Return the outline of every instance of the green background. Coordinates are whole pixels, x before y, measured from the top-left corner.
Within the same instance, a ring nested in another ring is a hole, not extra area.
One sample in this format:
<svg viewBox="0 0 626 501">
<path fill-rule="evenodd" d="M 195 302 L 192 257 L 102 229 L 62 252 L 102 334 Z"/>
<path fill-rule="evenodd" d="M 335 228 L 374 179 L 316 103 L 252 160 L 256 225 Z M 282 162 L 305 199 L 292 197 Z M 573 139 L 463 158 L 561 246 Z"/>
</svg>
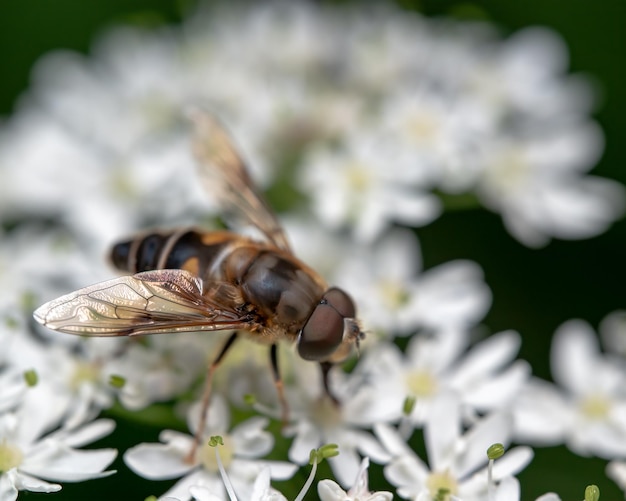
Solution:
<svg viewBox="0 0 626 501">
<path fill-rule="evenodd" d="M 506 233 L 498 216 L 479 209 L 447 214 L 429 226 L 419 230 L 426 268 L 457 258 L 473 259 L 482 265 L 495 302 L 484 323 L 494 332 L 509 328 L 518 329 L 524 340 L 520 356 L 531 361 L 536 375 L 549 378 L 548 356 L 551 336 L 557 326 L 571 318 L 584 318 L 595 326 L 608 312 L 626 307 L 624 251 L 626 224 L 622 218 L 611 230 L 597 238 L 576 242 L 555 241 L 540 251 L 525 248 Z M 416 9 L 428 15 L 448 14 L 485 17 L 501 27 L 503 35 L 529 25 L 545 25 L 553 28 L 562 35 L 569 47 L 572 71 L 591 74 L 597 81 L 603 94 L 596 116 L 605 131 L 607 144 L 603 159 L 592 173 L 626 182 L 626 146 L 624 142 L 626 127 L 625 85 L 626 41 L 626 1 L 622 0 L 506 0 L 483 0 L 470 3 L 436 0 L 399 3 L 406 8 Z M 178 22 L 182 11 L 194 4 L 157 0 L 0 0 L 0 115 L 6 117 L 11 113 L 19 96 L 28 86 L 30 68 L 39 56 L 52 49 L 66 48 L 88 53 L 91 42 L 108 26 L 122 22 L 144 23 Z M 535 461 L 520 477 L 524 499 L 532 499 L 549 490 L 555 490 L 564 500 L 582 499 L 586 484 L 595 483 L 600 486 L 603 500 L 623 499 L 623 495 L 604 474 L 605 461 L 576 457 L 562 448 L 536 449 Z M 169 485 L 145 481 L 128 472 L 119 459 L 114 465 L 121 471 L 110 479 L 92 481 L 76 485 L 66 484 L 60 493 L 49 495 L 58 500 L 111 499 L 143 499 L 149 494 L 161 494 Z M 121 438 L 131 444 L 146 440 L 155 441 L 159 429 L 145 425 L 125 425 L 111 438 L 96 445 L 116 446 Z M 20 499 L 43 499 L 43 495 L 22 493 Z"/>
</svg>

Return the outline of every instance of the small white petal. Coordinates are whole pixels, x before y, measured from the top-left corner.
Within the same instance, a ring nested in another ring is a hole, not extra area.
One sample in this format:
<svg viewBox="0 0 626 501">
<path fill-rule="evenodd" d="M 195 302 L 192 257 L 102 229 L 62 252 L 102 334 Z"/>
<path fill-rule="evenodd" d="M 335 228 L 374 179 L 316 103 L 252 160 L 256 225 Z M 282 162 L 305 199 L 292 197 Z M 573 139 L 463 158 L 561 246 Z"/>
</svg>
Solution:
<svg viewBox="0 0 626 501">
<path fill-rule="evenodd" d="M 160 444 L 142 443 L 126 451 L 124 455 L 124 461 L 131 470 L 143 477 L 149 479 L 170 479 L 179 477 L 186 474 L 196 467 L 186 463 L 183 456 L 166 444 Z"/>
<path fill-rule="evenodd" d="M 26 474 L 18 472 L 17 471 L 13 479 L 15 487 L 19 490 L 27 490 L 33 492 L 40 492 L 49 493 L 61 491 L 61 486 L 57 484 L 52 484 Z"/>
<path fill-rule="evenodd" d="M 65 430 L 61 430 L 67 436 L 63 438 L 63 443 L 71 447 L 80 447 L 91 443 L 110 434 L 115 428 L 115 421 L 108 419 L 101 419 L 90 423 L 76 430 L 71 430 L 69 433 Z M 54 433 L 48 436 L 50 438 L 57 436 Z"/>
<path fill-rule="evenodd" d="M 318 495 L 321 501 L 347 501 L 348 499 L 347 494 L 338 484 L 333 481 L 326 479 L 318 482 L 317 489 Z"/>
<path fill-rule="evenodd" d="M 513 424 L 511 416 L 504 412 L 497 412 L 489 415 L 478 422 L 465 434 L 464 439 L 466 443 L 466 451 L 458 465 L 457 473 L 459 477 L 464 477 L 486 462 L 486 452 L 489 447 L 495 443 L 501 443 L 506 446 L 510 442 Z"/>
<path fill-rule="evenodd" d="M 247 420 L 233 428 L 230 434 L 237 455 L 241 457 L 255 458 L 263 456 L 269 453 L 272 449 L 274 443 L 274 439 L 272 435 L 263 429 L 268 425 L 268 419 L 260 417 L 254 417 Z"/>
<path fill-rule="evenodd" d="M 516 478 L 512 477 L 505 477 L 500 483 L 497 487 L 495 495 L 495 501 L 519 501 L 521 492 L 520 491 L 520 486 L 519 482 Z"/>
<path fill-rule="evenodd" d="M 104 469 L 112 463 L 117 454 L 117 450 L 113 449 L 85 450 L 60 449 L 52 456 L 47 458 L 47 460 L 38 464 L 33 464 L 26 460 L 21 468 L 23 471 L 39 477 L 60 481 L 78 482 L 94 478 L 100 478 L 111 474 L 114 472 L 103 472 Z"/>
<path fill-rule="evenodd" d="M 424 428 L 424 436 L 429 463 L 432 469 L 436 471 L 442 471 L 450 466 L 451 454 L 454 450 L 454 446 L 461 435 L 461 421 L 460 402 L 456 395 L 449 393 L 445 393 L 436 397 L 432 404 L 431 411 Z"/>
</svg>

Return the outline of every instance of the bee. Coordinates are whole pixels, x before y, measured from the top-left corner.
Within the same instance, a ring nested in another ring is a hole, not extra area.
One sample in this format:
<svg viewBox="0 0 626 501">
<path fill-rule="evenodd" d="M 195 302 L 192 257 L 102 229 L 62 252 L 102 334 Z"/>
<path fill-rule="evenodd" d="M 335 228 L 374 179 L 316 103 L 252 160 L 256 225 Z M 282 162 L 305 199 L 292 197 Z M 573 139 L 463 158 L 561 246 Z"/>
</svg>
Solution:
<svg viewBox="0 0 626 501">
<path fill-rule="evenodd" d="M 167 232 L 152 232 L 115 244 L 111 252 L 111 262 L 122 272 L 133 273 L 84 288 L 44 304 L 34 312 L 34 318 L 47 328 L 84 336 L 132 336 L 190 331 L 234 331 L 208 368 L 202 404 L 201 423 L 206 417 L 213 373 L 236 339 L 242 335 L 269 346 L 271 365 L 283 412 L 283 423 L 287 420 L 288 411 L 278 367 L 277 343 L 284 340 L 296 344 L 299 356 L 304 360 L 320 362 L 325 393 L 335 401 L 328 384 L 328 372 L 333 365 L 346 359 L 364 336 L 356 316 L 356 307 L 350 296 L 340 288 L 330 287 L 320 275 L 293 254 L 286 235 L 277 218 L 253 183 L 244 162 L 229 135 L 210 114 L 197 109 L 189 113 L 193 124 L 192 149 L 199 168 L 199 176 L 205 189 L 217 199 L 230 226 L 245 225 L 256 227 L 262 238 L 255 239 L 233 231 L 205 231 L 193 228 L 177 229 Z"/>
</svg>

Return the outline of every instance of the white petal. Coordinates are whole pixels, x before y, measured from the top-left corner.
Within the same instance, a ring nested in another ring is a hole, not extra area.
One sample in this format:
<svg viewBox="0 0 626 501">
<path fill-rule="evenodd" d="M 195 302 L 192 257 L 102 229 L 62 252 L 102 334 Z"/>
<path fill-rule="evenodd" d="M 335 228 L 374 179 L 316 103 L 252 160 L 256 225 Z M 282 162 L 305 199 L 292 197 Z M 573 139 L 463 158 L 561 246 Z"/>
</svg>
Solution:
<svg viewBox="0 0 626 501">
<path fill-rule="evenodd" d="M 460 403 L 457 396 L 449 393 L 438 395 L 433 401 L 430 414 L 427 419 L 424 429 L 424 435 L 429 464 L 432 470 L 442 471 L 450 466 L 451 459 L 451 455 L 454 451 L 454 447 L 461 433 L 461 420 Z"/>
<path fill-rule="evenodd" d="M 555 493 L 547 493 L 540 496 L 535 500 L 537 501 L 561 501 L 561 498 Z"/>
<path fill-rule="evenodd" d="M 464 394 L 463 401 L 471 406 L 480 410 L 487 410 L 500 408 L 515 399 L 530 376 L 531 372 L 531 367 L 526 361 L 518 360 L 503 372 L 483 381 L 474 388 L 468 388 Z"/>
<path fill-rule="evenodd" d="M 519 482 L 516 478 L 512 477 L 508 477 L 503 479 L 497 487 L 495 497 L 495 501 L 520 501 L 520 486 Z"/>
<path fill-rule="evenodd" d="M 211 492 L 208 488 L 200 486 L 194 485 L 189 488 L 190 493 L 196 501 L 222 501 L 223 498 Z M 163 498 L 163 501 L 166 501 L 166 499 L 176 499 L 174 498 Z"/>
<path fill-rule="evenodd" d="M 61 491 L 61 486 L 57 484 L 52 484 L 26 474 L 17 472 L 14 478 L 14 485 L 19 490 L 27 490 L 33 492 L 40 492 L 49 493 Z"/>
<path fill-rule="evenodd" d="M 398 458 L 387 465 L 384 469 L 384 476 L 390 483 L 398 488 L 398 494 L 400 494 L 400 489 L 403 488 L 408 492 L 412 493 L 408 497 L 416 494 L 426 487 L 426 481 L 430 472 L 417 456 L 403 456 Z"/>
<path fill-rule="evenodd" d="M 103 472 L 104 469 L 113 462 L 117 454 L 116 449 L 82 450 L 75 450 L 69 449 L 61 449 L 46 461 L 41 463 L 33 464 L 26 460 L 22 466 L 22 470 L 35 476 L 58 481 L 80 482 L 88 479 L 104 477 L 114 472 Z"/>
<path fill-rule="evenodd" d="M 309 422 L 307 421 L 301 421 L 297 426 L 297 433 L 292 443 L 288 453 L 289 460 L 299 464 L 307 464 L 309 460 L 311 450 L 318 448 L 321 444 L 322 438 L 318 429 Z"/>
<path fill-rule="evenodd" d="M 347 494 L 338 484 L 333 481 L 327 479 L 318 482 L 317 489 L 318 495 L 321 501 L 347 501 Z"/>
<path fill-rule="evenodd" d="M 160 444 L 142 443 L 126 451 L 124 455 L 124 461 L 130 469 L 144 478 L 157 480 L 177 478 L 190 472 L 196 466 L 186 463 L 182 455 L 167 444 Z"/>
<path fill-rule="evenodd" d="M 184 501 L 189 501 L 191 498 L 190 488 L 195 485 L 206 488 L 211 492 L 217 494 L 220 498 L 225 499 L 225 492 L 221 478 L 217 475 L 211 475 L 205 470 L 199 469 L 182 478 L 163 494 L 158 500 L 161 501 L 166 497 L 172 497 Z M 224 494 L 220 496 L 223 492 Z"/>
<path fill-rule="evenodd" d="M 274 439 L 271 433 L 264 430 L 268 423 L 268 419 L 260 417 L 253 417 L 236 426 L 231 433 L 233 443 L 237 456 L 242 457 L 254 458 L 263 456 L 267 454 L 271 451 L 274 444 Z"/>
<path fill-rule="evenodd" d="M 512 360 L 519 350 L 521 339 L 517 332 L 509 330 L 494 335 L 475 345 L 458 365 L 454 372 L 454 381 L 466 381 L 465 387 L 471 388 L 472 382 L 479 378 L 483 377 L 496 371 Z"/>
<path fill-rule="evenodd" d="M 341 443 L 339 449 L 340 453 L 339 456 L 333 457 L 328 459 L 329 464 L 339 484 L 346 488 L 350 486 L 354 480 L 359 470 L 361 459 L 355 450 L 351 448 L 341 448 Z"/>
<path fill-rule="evenodd" d="M 84 426 L 76 430 L 60 430 L 65 436 L 63 439 L 63 443 L 71 447 L 80 447 L 91 443 L 110 434 L 115 428 L 115 421 L 108 419 L 100 419 Z M 54 433 L 48 436 L 50 438 L 55 437 L 58 435 Z"/>
<path fill-rule="evenodd" d="M 409 455 L 413 452 L 406 442 L 399 434 L 396 429 L 386 424 L 379 423 L 374 425 L 374 432 L 382 444 L 391 455 L 395 457 L 403 455 Z"/>
<path fill-rule="evenodd" d="M 466 433 L 463 439 L 466 443 L 465 450 L 463 455 L 457 466 L 457 473 L 459 477 L 463 477 L 469 474 L 487 462 L 486 450 L 495 443 L 501 443 L 507 446 L 511 439 L 512 429 L 513 423 L 512 418 L 509 414 L 502 412 L 496 412 L 489 415 L 478 422 Z"/>
<path fill-rule="evenodd" d="M 561 325 L 554 334 L 551 351 L 551 365 L 553 377 L 556 382 L 576 395 L 584 394 L 593 389 L 594 375 L 596 367 L 595 361 L 599 354 L 599 345 L 595 334 L 589 324 L 581 320 L 571 320 Z"/>
<path fill-rule="evenodd" d="M 8 501 L 15 501 L 18 496 L 18 490 L 15 484 L 16 476 L 19 474 L 15 468 L 0 474 L 0 499 Z"/>
<path fill-rule="evenodd" d="M 533 451 L 530 447 L 524 446 L 518 446 L 508 451 L 500 458 L 494 462 L 493 474 L 495 479 L 498 480 L 510 476 L 516 475 L 526 467 L 531 461 L 534 455 Z"/>
</svg>

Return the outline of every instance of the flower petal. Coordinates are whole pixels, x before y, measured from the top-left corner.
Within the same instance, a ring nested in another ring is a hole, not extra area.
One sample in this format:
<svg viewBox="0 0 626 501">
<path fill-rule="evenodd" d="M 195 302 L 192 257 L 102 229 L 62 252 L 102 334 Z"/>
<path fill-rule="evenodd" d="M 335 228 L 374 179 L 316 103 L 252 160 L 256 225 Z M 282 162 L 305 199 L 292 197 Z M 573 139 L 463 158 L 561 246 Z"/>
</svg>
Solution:
<svg viewBox="0 0 626 501">
<path fill-rule="evenodd" d="M 21 470 L 36 476 L 52 480 L 74 482 L 79 482 L 89 479 L 105 477 L 115 472 L 112 471 L 104 472 L 105 468 L 111 464 L 117 455 L 117 450 L 113 449 L 85 450 L 78 450 L 62 447 L 46 458 L 36 462 L 24 461 Z"/>
<path fill-rule="evenodd" d="M 127 466 L 137 474 L 148 479 L 170 479 L 179 477 L 188 473 L 195 468 L 195 465 L 191 465 L 184 461 L 184 456 L 179 451 L 173 448 L 168 444 L 142 443 L 126 451 L 123 457 Z"/>
</svg>

